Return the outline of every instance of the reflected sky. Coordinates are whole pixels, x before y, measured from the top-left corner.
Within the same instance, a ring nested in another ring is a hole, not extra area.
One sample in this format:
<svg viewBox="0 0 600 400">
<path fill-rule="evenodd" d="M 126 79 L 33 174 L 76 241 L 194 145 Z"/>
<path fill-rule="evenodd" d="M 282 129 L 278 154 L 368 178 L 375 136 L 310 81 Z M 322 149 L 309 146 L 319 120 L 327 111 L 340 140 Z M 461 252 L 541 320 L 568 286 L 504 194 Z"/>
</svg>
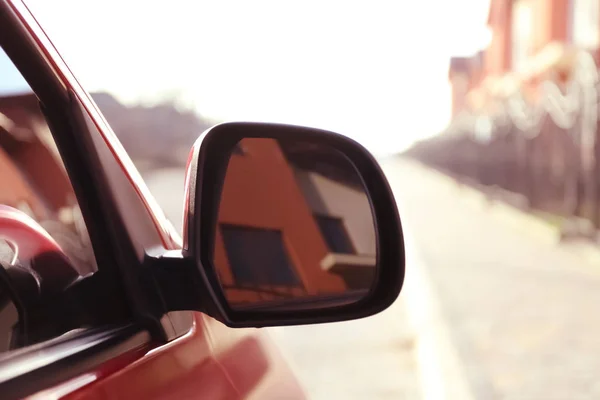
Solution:
<svg viewBox="0 0 600 400">
<path fill-rule="evenodd" d="M 19 94 L 30 91 L 30 87 L 15 67 L 4 51 L 0 47 L 0 96 Z"/>
</svg>

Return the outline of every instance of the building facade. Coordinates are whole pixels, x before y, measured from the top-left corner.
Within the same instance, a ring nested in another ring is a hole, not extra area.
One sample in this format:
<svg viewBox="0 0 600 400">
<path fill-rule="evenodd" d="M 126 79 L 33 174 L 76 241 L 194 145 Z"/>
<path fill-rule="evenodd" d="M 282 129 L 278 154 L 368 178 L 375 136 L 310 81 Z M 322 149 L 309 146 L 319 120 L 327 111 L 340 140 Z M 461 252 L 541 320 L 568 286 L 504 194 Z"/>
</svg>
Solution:
<svg viewBox="0 0 600 400">
<path fill-rule="evenodd" d="M 581 51 L 589 52 L 598 61 L 598 50 L 600 43 L 600 0 L 491 0 L 487 23 L 492 33 L 492 38 L 489 45 L 482 53 L 470 58 L 456 58 L 451 61 L 449 77 L 452 86 L 453 116 L 467 110 L 473 110 L 479 112 L 489 106 L 491 98 L 508 95 L 515 90 L 524 90 L 534 102 L 539 83 L 550 79 L 556 82 L 563 82 L 569 78 L 572 73 L 576 54 Z"/>
</svg>

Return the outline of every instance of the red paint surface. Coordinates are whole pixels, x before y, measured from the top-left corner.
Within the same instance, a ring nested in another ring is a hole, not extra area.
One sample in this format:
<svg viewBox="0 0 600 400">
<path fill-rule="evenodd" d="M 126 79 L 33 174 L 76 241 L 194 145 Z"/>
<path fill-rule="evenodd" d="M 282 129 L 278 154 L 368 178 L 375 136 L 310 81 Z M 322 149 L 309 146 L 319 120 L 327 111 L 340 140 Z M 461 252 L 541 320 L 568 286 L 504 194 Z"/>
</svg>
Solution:
<svg viewBox="0 0 600 400">
<path fill-rule="evenodd" d="M 177 400 L 202 398 L 235 400 L 242 399 L 304 399 L 304 394 L 285 362 L 258 330 L 231 330 L 214 320 L 197 312 L 194 318 L 194 327 L 187 335 L 171 343 L 149 351 L 142 349 L 125 355 L 94 372 L 96 376 L 93 382 L 75 390 L 62 398 L 70 400 L 92 399 L 96 400 L 129 399 L 170 399 Z M 62 391 L 77 384 L 76 378 L 41 394 L 49 395 Z M 126 357 L 139 355 L 137 359 Z"/>
<path fill-rule="evenodd" d="M 0 238 L 4 239 L 14 246 L 20 260 L 27 263 L 38 255 L 49 252 L 63 253 L 59 246 L 49 234 L 34 220 L 22 212 L 11 207 L 0 204 Z"/>
</svg>

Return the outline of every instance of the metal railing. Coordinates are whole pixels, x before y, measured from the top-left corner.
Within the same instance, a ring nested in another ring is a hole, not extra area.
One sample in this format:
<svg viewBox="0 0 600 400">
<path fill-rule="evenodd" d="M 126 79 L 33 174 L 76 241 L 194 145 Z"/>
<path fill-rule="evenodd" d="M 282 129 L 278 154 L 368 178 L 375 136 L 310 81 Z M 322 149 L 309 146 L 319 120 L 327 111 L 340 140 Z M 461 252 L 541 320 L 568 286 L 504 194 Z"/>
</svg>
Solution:
<svg viewBox="0 0 600 400">
<path fill-rule="evenodd" d="M 458 176 L 472 180 L 478 184 L 498 187 L 524 196 L 530 207 L 569 217 L 579 217 L 589 219 L 596 228 L 600 228 L 600 143 L 598 130 L 600 85 L 599 72 L 593 57 L 589 53 L 581 52 L 576 57 L 573 72 L 569 81 L 562 85 L 553 81 L 547 81 L 539 85 L 535 102 L 528 102 L 521 90 L 495 101 L 486 115 L 464 112 L 456 117 L 444 133 L 435 139 L 421 143 L 413 149 L 413 153 L 424 161 Z"/>
</svg>

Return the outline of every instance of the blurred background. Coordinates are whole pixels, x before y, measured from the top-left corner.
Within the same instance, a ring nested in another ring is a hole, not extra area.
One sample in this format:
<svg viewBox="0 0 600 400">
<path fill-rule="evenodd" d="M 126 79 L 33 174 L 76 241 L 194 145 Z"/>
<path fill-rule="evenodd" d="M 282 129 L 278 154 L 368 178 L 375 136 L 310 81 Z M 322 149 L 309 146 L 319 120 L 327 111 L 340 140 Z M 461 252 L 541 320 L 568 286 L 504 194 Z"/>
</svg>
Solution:
<svg viewBox="0 0 600 400">
<path fill-rule="evenodd" d="M 202 131 L 220 121 L 243 120 L 281 122 L 327 128 L 358 140 L 378 157 L 394 189 L 406 232 L 408 272 L 404 293 L 390 309 L 368 320 L 326 325 L 270 329 L 313 399 L 382 399 L 594 399 L 600 397 L 600 385 L 594 373 L 600 369 L 600 326 L 596 312 L 600 299 L 600 145 L 598 129 L 598 66 L 600 39 L 600 0 L 424 0 L 416 2 L 279 1 L 107 1 L 99 2 L 29 0 L 28 4 L 82 84 L 89 90 L 174 225 L 182 230 L 183 170 L 190 147 Z M 23 87 L 17 77 L 1 89 L 0 105 L 15 102 Z"/>
</svg>

